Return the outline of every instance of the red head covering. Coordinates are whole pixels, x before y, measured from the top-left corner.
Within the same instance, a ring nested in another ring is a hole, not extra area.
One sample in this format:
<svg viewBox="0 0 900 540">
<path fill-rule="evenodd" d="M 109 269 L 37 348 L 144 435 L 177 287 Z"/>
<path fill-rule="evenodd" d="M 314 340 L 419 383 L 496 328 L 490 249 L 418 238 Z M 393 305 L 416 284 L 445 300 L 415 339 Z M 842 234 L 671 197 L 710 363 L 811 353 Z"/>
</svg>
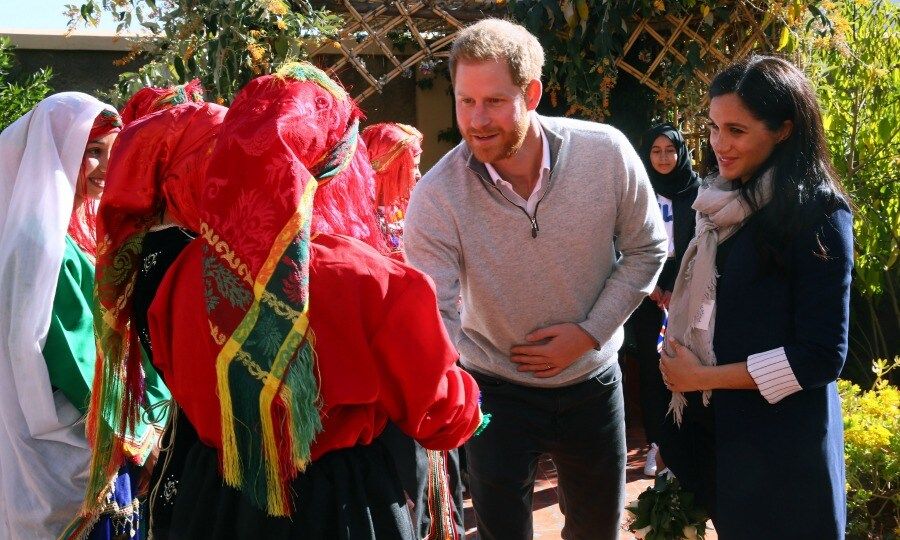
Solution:
<svg viewBox="0 0 900 540">
<path fill-rule="evenodd" d="M 105 191 L 99 208 L 97 230 L 100 239 L 96 269 L 96 287 L 99 315 L 95 320 L 98 348 L 95 383 L 87 429 L 94 451 L 86 505 L 98 504 L 97 496 L 102 492 L 108 480 L 122 464 L 124 445 L 121 434 L 135 424 L 143 391 L 142 358 L 135 326 L 131 323 L 133 286 L 141 256 L 144 233 L 158 222 L 165 209 L 186 228 L 199 230 L 199 215 L 197 201 L 214 144 L 227 109 L 219 105 L 190 103 L 177 106 L 129 125 L 121 133 L 112 152 Z M 113 426 L 119 426 L 119 433 L 110 431 L 104 418 Z"/>
<path fill-rule="evenodd" d="M 412 126 L 398 123 L 380 123 L 369 126 L 363 130 L 362 136 L 369 154 L 372 166 L 376 173 L 376 190 L 375 200 L 377 206 L 397 205 L 408 199 L 409 195 L 417 180 L 415 157 L 421 154 L 422 134 Z"/>
<path fill-rule="evenodd" d="M 177 105 L 193 102 L 202 104 L 204 91 L 198 79 L 194 79 L 186 84 L 164 88 L 156 87 L 145 87 L 134 94 L 123 107 L 121 112 L 122 120 L 126 125 L 151 113 Z"/>
<path fill-rule="evenodd" d="M 81 203 L 73 208 L 67 232 L 81 249 L 93 259 L 96 255 L 97 246 L 96 237 L 96 201 L 82 196 Z M 88 136 L 87 143 L 93 141 L 112 133 L 121 131 L 122 121 L 116 111 L 105 109 L 96 117 Z"/>
<path fill-rule="evenodd" d="M 272 515 L 288 515 L 291 511 L 290 481 L 307 466 L 312 442 L 321 428 L 313 341 L 307 322 L 310 230 L 353 235 L 385 250 L 371 210 L 371 172 L 367 156 L 357 144 L 360 112 L 345 90 L 309 63 L 288 64 L 275 75 L 254 79 L 238 94 L 224 122 L 209 170 L 201 204 L 204 282 L 209 327 L 197 331 L 212 332 L 221 413 L 222 469 L 226 483 L 242 490 L 251 502 Z"/>
<path fill-rule="evenodd" d="M 117 113 L 111 110 L 103 110 L 96 118 L 89 133 L 88 142 L 93 141 L 110 133 L 120 131 L 123 125 L 123 120 Z"/>
</svg>

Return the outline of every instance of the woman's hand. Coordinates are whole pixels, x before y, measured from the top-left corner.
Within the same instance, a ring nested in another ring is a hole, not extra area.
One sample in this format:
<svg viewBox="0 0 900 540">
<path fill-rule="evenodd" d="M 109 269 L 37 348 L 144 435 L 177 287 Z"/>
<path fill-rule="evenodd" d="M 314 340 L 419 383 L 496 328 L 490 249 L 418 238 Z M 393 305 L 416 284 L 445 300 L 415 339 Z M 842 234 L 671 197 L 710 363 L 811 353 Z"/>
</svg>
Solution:
<svg viewBox="0 0 900 540">
<path fill-rule="evenodd" d="M 679 392 L 687 392 L 707 389 L 705 383 L 704 376 L 709 368 L 702 365 L 697 356 L 689 349 L 670 337 L 669 341 L 671 348 L 674 352 L 674 356 L 670 356 L 665 350 L 661 353 L 660 366 L 664 382 L 670 391 Z"/>
<path fill-rule="evenodd" d="M 672 291 L 661 291 L 659 298 L 657 302 L 658 307 L 662 310 L 668 309 L 671 299 Z"/>
<path fill-rule="evenodd" d="M 662 293 L 664 292 L 658 287 L 655 287 L 649 295 L 649 299 L 656 303 L 658 305 L 659 305 Z"/>
<path fill-rule="evenodd" d="M 671 298 L 672 292 L 670 291 L 663 290 L 659 287 L 654 287 L 653 291 L 649 295 L 649 299 L 657 304 L 660 310 L 668 309 L 669 303 Z"/>
</svg>

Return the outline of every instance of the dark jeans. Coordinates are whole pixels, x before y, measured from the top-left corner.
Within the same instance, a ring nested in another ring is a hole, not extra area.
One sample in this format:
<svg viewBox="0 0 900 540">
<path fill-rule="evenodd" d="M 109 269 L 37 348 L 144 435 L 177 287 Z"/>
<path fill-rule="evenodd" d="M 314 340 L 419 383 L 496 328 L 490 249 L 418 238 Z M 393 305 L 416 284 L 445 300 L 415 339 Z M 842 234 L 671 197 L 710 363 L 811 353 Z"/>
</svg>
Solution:
<svg viewBox="0 0 900 540">
<path fill-rule="evenodd" d="M 482 392 L 482 411 L 492 414 L 491 423 L 482 434 L 471 439 L 466 445 L 470 487 L 480 540 L 529 540 L 533 537 L 532 500 L 539 455 L 548 453 L 557 467 L 560 508 L 566 518 L 562 536 L 571 540 L 613 540 L 617 538 L 623 502 L 626 458 L 624 412 L 620 367 L 614 361 L 604 372 L 586 381 L 562 388 L 545 389 L 520 386 L 473 372 Z"/>
</svg>

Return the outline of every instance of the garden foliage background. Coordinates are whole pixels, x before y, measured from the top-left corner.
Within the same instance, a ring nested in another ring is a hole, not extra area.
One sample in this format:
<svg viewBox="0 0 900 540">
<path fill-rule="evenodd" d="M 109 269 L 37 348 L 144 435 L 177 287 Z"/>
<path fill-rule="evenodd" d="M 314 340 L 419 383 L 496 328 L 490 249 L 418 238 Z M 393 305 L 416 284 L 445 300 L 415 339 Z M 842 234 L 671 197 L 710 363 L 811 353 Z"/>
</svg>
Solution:
<svg viewBox="0 0 900 540">
<path fill-rule="evenodd" d="M 49 84 L 53 72 L 49 69 L 42 69 L 35 73 L 29 74 L 23 77 L 15 78 L 11 76 L 15 62 L 11 41 L 7 38 L 0 36 L 0 131 L 27 112 L 51 91 Z"/>
</svg>

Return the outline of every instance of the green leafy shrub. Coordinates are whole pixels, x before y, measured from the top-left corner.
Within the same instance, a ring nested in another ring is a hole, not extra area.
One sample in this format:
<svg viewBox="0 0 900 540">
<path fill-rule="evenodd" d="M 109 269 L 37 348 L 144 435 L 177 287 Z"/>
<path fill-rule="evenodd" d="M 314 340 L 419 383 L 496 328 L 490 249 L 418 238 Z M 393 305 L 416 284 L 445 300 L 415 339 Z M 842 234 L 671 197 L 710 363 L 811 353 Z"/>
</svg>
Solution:
<svg viewBox="0 0 900 540">
<path fill-rule="evenodd" d="M 826 0 L 820 5 L 828 12 L 834 32 L 806 42 L 801 52 L 807 74 L 814 83 L 822 109 L 827 141 L 837 174 L 856 205 L 854 213 L 855 258 L 854 287 L 859 296 L 852 305 L 850 347 L 846 377 L 868 383 L 870 360 L 874 358 L 891 358 L 900 353 L 900 238 L 900 61 L 897 54 L 900 49 L 900 5 L 886 0 Z"/>
<path fill-rule="evenodd" d="M 33 108 L 40 101 L 52 91 L 49 82 L 52 76 L 52 72 L 48 67 L 14 81 L 10 79 L 10 72 L 14 64 L 13 45 L 8 38 L 0 37 L 0 130 L 4 129 L 10 124 Z"/>
<path fill-rule="evenodd" d="M 343 23 L 341 19 L 309 0 L 174 0 L 160 2 L 149 0 L 88 0 L 78 4 L 67 5 L 72 30 L 83 24 L 96 26 L 104 13 L 110 13 L 118 22 L 117 31 L 126 31 L 135 23 L 153 34 L 139 38 L 130 54 L 121 60 L 121 65 L 138 57 L 146 61 L 137 71 L 122 73 L 116 87 L 102 97 L 118 106 L 139 88 L 150 85 L 163 86 L 185 83 L 198 77 L 204 85 L 207 99 L 222 103 L 230 103 L 236 92 L 254 77 L 272 72 L 284 62 L 308 58 L 307 47 L 316 43 L 321 37 L 335 35 Z"/>
</svg>

